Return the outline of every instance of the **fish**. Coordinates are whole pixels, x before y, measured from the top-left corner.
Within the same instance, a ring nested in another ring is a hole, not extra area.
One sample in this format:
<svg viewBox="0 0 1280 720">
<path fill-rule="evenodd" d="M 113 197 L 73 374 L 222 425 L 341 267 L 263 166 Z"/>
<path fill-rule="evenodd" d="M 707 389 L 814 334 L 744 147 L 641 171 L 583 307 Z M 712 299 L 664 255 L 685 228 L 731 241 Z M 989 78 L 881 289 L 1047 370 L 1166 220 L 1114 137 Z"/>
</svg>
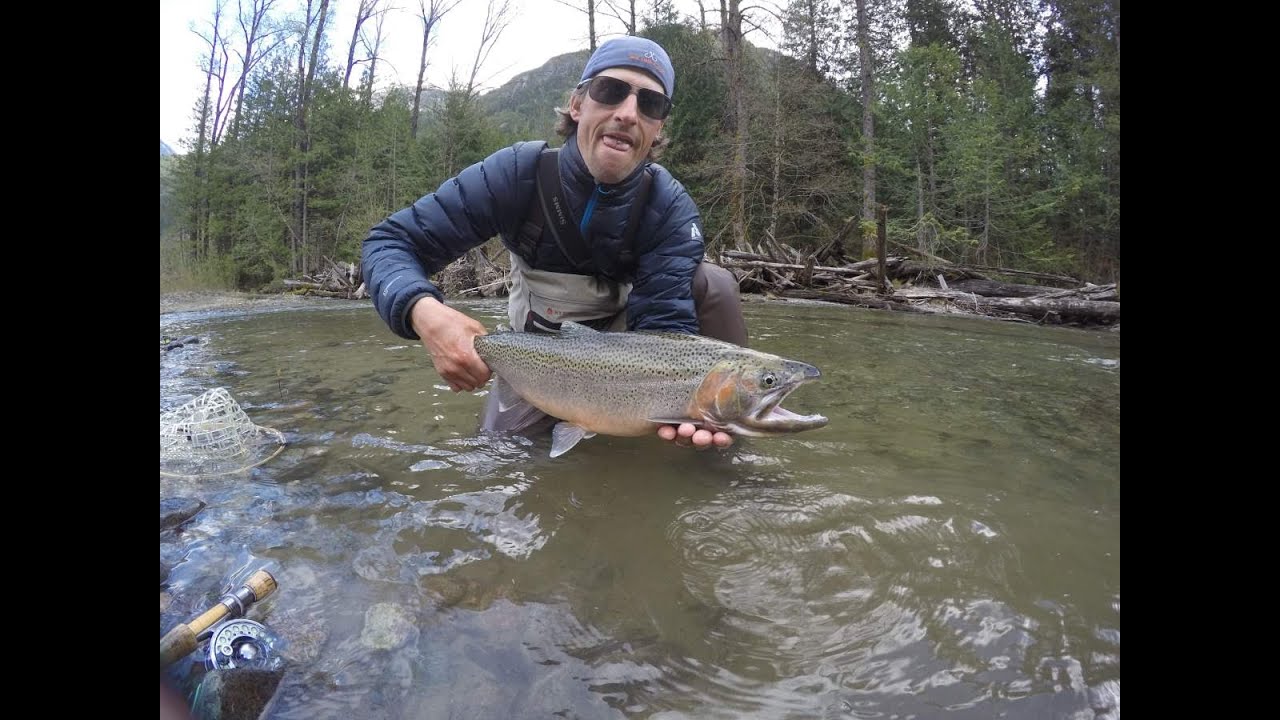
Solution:
<svg viewBox="0 0 1280 720">
<path fill-rule="evenodd" d="M 601 332 L 567 320 L 556 333 L 520 332 L 504 329 L 474 338 L 474 348 L 495 375 L 494 389 L 501 412 L 532 406 L 558 420 L 552 431 L 551 458 L 563 455 L 584 439 L 599 435 L 626 437 L 653 434 L 659 425 L 691 423 L 700 428 L 751 437 L 765 437 L 825 427 L 829 420 L 821 415 L 800 415 L 781 408 L 780 403 L 801 384 L 821 378 L 821 371 L 813 365 L 702 336 L 662 331 Z"/>
</svg>

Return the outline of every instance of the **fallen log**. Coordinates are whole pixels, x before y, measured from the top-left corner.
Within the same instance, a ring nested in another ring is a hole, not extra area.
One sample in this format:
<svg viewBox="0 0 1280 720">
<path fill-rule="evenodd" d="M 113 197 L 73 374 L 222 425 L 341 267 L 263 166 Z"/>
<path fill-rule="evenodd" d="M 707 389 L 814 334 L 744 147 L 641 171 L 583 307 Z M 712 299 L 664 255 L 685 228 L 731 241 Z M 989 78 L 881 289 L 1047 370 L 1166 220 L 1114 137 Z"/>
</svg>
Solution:
<svg viewBox="0 0 1280 720">
<path fill-rule="evenodd" d="M 790 289 L 776 293 L 780 297 L 787 298 L 820 300 L 830 302 L 885 310 L 923 313 L 928 312 L 909 303 L 883 299 L 878 298 L 872 295 L 865 295 L 849 292 L 836 292 L 802 289 Z"/>
<path fill-rule="evenodd" d="M 987 280 L 986 276 L 964 266 L 952 264 L 941 265 L 924 263 L 903 259 L 892 272 L 892 276 L 905 280 L 913 278 L 932 278 L 940 274 L 947 278 L 950 283 L 968 279 Z"/>
<path fill-rule="evenodd" d="M 496 291 L 499 287 L 504 286 L 508 282 L 505 276 L 491 282 L 482 284 L 478 286 L 458 291 L 455 294 L 459 296 L 463 296 L 474 293 L 486 297 L 495 297 L 494 293 L 490 291 Z"/>
<path fill-rule="evenodd" d="M 943 266 L 948 270 L 962 270 L 971 273 L 971 277 L 978 279 L 988 279 L 981 273 L 989 273 L 1027 277 L 1064 283 L 1071 283 L 1078 286 L 1084 284 L 1077 279 L 1068 276 L 981 265 L 967 265 L 955 263 L 910 246 L 894 242 L 897 247 L 924 257 L 930 261 L 929 268 L 934 269 L 938 266 Z"/>
<path fill-rule="evenodd" d="M 313 287 L 300 287 L 286 292 L 289 294 L 303 296 L 314 296 L 347 299 L 352 299 L 352 292 L 348 291 L 336 291 L 321 289 Z"/>
<path fill-rule="evenodd" d="M 973 278 L 967 278 L 957 281 L 953 281 L 949 283 L 951 289 L 975 294 L 987 297 L 999 296 L 1004 297 L 1024 297 L 1049 296 L 1044 286 L 1020 284 Z M 1052 291 L 1055 295 L 1059 293 L 1070 293 L 1075 291 Z"/>
<path fill-rule="evenodd" d="M 894 294 L 894 299 L 944 299 L 955 303 L 963 308 L 973 306 L 976 311 L 1001 310 L 1031 316 L 1043 317 L 1051 313 L 1080 320 L 1084 319 L 1107 323 L 1118 321 L 1120 317 L 1120 302 L 1085 300 L 1066 298 L 1032 298 L 982 297 L 972 293 L 928 288 L 907 288 L 897 290 Z"/>
<path fill-rule="evenodd" d="M 979 265 L 959 265 L 955 267 L 968 269 L 973 271 L 1009 275 L 1014 275 L 1058 282 L 1071 283 L 1078 286 L 1084 283 L 1073 277 L 1055 274 Z"/>
<path fill-rule="evenodd" d="M 754 269 L 778 271 L 784 270 L 805 271 L 806 265 L 770 262 L 751 260 L 736 260 L 721 263 L 725 268 L 750 270 Z M 831 273 L 837 275 L 850 275 L 857 276 L 865 273 L 865 267 L 857 267 L 863 263 L 857 263 L 847 267 L 812 266 L 811 272 Z M 876 285 L 873 281 L 865 284 L 871 289 L 875 289 Z M 874 266 L 876 260 L 862 262 L 869 262 Z"/>
</svg>

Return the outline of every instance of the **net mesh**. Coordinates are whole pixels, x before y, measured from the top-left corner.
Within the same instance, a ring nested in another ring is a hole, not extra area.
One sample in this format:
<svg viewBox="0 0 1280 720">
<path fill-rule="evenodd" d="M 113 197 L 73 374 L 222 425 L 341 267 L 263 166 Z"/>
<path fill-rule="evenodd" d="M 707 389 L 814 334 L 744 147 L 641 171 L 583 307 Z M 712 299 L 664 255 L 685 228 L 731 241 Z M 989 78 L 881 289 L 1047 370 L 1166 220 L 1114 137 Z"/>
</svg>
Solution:
<svg viewBox="0 0 1280 720">
<path fill-rule="evenodd" d="M 227 474 L 246 470 L 265 463 L 281 451 L 285 443 L 283 435 L 277 430 L 256 425 L 236 402 L 225 388 L 214 388 L 185 404 L 160 415 L 160 462 L 162 475 L 181 477 L 196 477 Z"/>
</svg>

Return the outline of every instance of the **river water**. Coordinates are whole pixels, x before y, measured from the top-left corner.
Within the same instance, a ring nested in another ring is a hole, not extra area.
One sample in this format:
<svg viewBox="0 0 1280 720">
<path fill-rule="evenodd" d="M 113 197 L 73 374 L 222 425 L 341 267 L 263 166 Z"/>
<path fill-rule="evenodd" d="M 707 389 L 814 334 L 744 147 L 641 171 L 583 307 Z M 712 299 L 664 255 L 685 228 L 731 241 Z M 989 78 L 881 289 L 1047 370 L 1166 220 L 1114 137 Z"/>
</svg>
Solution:
<svg viewBox="0 0 1280 720">
<path fill-rule="evenodd" d="M 696 452 L 648 438 L 594 437 L 553 461 L 549 438 L 485 437 L 474 429 L 485 391 L 454 395 L 433 371 L 420 344 L 393 337 L 366 302 L 292 303 L 161 315 L 161 335 L 201 340 L 160 355 L 160 410 L 172 410 L 213 388 L 224 387 L 255 424 L 281 431 L 285 450 L 252 470 L 195 478 L 160 474 L 160 498 L 195 498 L 207 504 L 179 533 L 161 533 L 160 560 L 174 566 L 162 588 L 161 632 L 209 607 L 231 577 L 266 563 L 276 575 L 280 590 L 249 613 L 281 636 L 289 668 L 270 716 L 284 718 L 518 718 L 569 717 L 752 718 L 1067 718 L 1120 717 L 1120 340 L 1112 333 L 943 316 L 910 315 L 813 303 L 749 302 L 745 308 L 753 347 L 817 365 L 824 375 L 787 399 L 788 410 L 829 416 L 826 428 L 784 437 L 739 440 L 727 451 Z M 491 328 L 505 320 L 505 304 L 497 300 L 456 304 Z M 200 672 L 190 661 L 170 672 L 189 691 Z"/>
</svg>

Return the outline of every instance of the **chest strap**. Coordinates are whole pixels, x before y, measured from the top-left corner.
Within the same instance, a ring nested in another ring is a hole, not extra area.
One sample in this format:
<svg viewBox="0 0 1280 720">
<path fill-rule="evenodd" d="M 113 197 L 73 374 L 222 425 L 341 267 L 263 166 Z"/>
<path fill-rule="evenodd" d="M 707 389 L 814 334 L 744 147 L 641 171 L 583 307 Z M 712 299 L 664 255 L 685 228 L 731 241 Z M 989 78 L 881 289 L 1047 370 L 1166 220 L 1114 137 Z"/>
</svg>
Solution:
<svg viewBox="0 0 1280 720">
<path fill-rule="evenodd" d="M 558 149 L 547 148 L 540 153 L 536 180 L 538 203 L 522 227 L 517 245 L 518 254 L 532 265 L 535 261 L 537 246 L 544 226 L 549 230 L 560 250 L 577 272 L 584 274 L 600 274 L 594 265 L 590 250 L 577 225 L 563 193 L 558 166 Z M 631 203 L 630 212 L 623 237 L 622 253 L 630 259 L 634 259 L 634 239 L 646 207 L 653 174 L 646 168 L 643 172 L 637 192 Z"/>
</svg>

